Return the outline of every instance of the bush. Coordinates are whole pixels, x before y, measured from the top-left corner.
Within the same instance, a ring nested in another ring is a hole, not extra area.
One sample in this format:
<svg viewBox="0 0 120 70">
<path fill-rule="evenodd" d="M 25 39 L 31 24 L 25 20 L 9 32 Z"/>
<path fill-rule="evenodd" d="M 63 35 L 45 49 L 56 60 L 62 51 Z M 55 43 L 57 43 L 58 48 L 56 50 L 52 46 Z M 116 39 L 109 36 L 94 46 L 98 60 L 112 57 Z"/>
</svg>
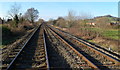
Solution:
<svg viewBox="0 0 120 70">
<path fill-rule="evenodd" d="M 2 36 L 10 36 L 12 34 L 11 30 L 7 27 L 6 26 L 2 26 Z"/>
<path fill-rule="evenodd" d="M 26 31 L 24 30 L 26 29 L 20 28 L 12 28 L 11 31 L 13 32 L 13 36 L 20 36 L 24 35 Z"/>
<path fill-rule="evenodd" d="M 11 38 L 12 34 L 11 30 L 9 30 L 11 29 L 5 26 L 2 26 L 2 45 L 5 45 L 10 43 L 12 41 L 8 40 Z"/>
<path fill-rule="evenodd" d="M 22 28 L 18 28 L 8 27 L 4 25 L 2 27 L 2 45 L 5 45 L 13 43 L 13 42 L 21 36 L 25 34 L 25 30 Z"/>
</svg>

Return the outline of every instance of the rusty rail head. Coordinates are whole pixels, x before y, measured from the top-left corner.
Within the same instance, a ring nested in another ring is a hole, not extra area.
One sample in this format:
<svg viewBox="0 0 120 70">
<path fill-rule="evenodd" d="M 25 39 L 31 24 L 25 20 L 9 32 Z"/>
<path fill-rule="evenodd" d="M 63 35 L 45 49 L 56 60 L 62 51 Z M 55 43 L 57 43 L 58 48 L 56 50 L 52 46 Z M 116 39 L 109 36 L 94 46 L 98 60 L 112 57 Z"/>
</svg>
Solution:
<svg viewBox="0 0 120 70">
<path fill-rule="evenodd" d="M 114 62 L 115 64 L 113 65 L 120 65 L 120 62 L 119 61 L 114 59 L 115 58 L 112 58 L 109 56 L 99 51 L 98 51 L 92 47 L 90 46 L 92 45 L 86 44 L 88 45 L 84 44 L 87 43 L 83 41 L 81 42 L 75 39 L 72 39 L 79 44 L 84 46 L 92 50 L 93 51 L 97 52 L 96 53 L 101 55 Z M 66 35 L 60 31 L 59 32 L 61 34 L 63 34 Z M 53 25 L 52 27 L 54 27 Z M 59 27 L 58 29 L 60 29 Z M 55 26 L 55 28 L 56 28 L 56 27 Z"/>
<path fill-rule="evenodd" d="M 45 33 L 44 29 L 43 32 L 44 44 L 46 56 L 46 60 L 47 66 L 47 70 L 49 70 L 49 66 L 48 55 L 46 47 L 47 47 L 46 44 Z"/>
<path fill-rule="evenodd" d="M 86 45 L 83 43 L 82 43 L 79 41 L 75 39 L 72 39 L 79 44 L 80 44 L 86 47 L 95 52 L 96 52 L 96 53 L 101 55 L 114 62 L 115 62 L 115 65 L 120 65 L 120 62 L 114 59 L 103 53 L 99 51 L 98 51 L 91 47 Z"/>
<path fill-rule="evenodd" d="M 83 57 L 81 58 L 86 61 L 88 64 L 89 65 L 96 70 L 99 70 L 99 68 L 94 64 L 90 61 L 84 56 L 76 50 L 63 39 L 53 31 L 51 30 L 50 30 L 53 34 L 61 40 L 63 41 L 61 42 L 64 42 L 67 46 L 68 47 L 72 49 L 79 57 Z"/>
<path fill-rule="evenodd" d="M 12 66 L 15 61 L 20 54 L 23 50 L 24 48 L 30 40 L 40 27 L 42 25 L 38 25 L 40 26 L 34 31 L 26 42 L 22 47 L 21 49 L 17 54 L 13 60 L 11 61 L 6 70 L 12 69 L 11 68 Z"/>
</svg>

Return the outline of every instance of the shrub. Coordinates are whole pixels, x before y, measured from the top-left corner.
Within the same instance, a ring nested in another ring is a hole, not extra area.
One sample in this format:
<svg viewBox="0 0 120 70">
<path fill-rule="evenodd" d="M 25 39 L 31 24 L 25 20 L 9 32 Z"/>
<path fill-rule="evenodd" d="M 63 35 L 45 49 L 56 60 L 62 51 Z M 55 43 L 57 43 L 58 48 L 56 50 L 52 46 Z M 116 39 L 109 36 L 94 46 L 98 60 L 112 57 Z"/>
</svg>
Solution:
<svg viewBox="0 0 120 70">
<path fill-rule="evenodd" d="M 12 28 L 11 31 L 13 32 L 13 36 L 20 36 L 24 35 L 26 31 L 24 30 L 26 29 L 20 28 Z"/>
<path fill-rule="evenodd" d="M 11 30 L 9 30 L 11 29 L 5 26 L 2 26 L 2 36 L 8 36 L 12 34 Z"/>
<path fill-rule="evenodd" d="M 11 29 L 5 26 L 2 26 L 2 45 L 5 45 L 10 43 L 10 40 L 9 39 L 11 38 L 12 34 L 11 30 L 9 30 Z"/>
</svg>

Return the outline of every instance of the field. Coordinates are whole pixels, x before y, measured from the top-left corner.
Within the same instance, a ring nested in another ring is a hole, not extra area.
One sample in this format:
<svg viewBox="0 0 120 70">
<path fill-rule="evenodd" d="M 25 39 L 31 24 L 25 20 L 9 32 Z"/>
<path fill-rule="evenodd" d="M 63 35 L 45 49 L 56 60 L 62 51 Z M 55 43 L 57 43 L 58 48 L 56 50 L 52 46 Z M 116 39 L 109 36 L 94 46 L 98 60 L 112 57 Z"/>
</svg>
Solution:
<svg viewBox="0 0 120 70">
<path fill-rule="evenodd" d="M 96 28 L 88 28 L 88 30 L 95 31 L 95 32 L 99 32 L 103 37 L 115 40 L 118 40 L 119 36 L 118 35 L 118 29 L 108 29 Z"/>
<path fill-rule="evenodd" d="M 102 33 L 103 35 L 104 36 L 112 39 L 117 40 L 119 39 L 118 30 L 107 30 Z"/>
</svg>

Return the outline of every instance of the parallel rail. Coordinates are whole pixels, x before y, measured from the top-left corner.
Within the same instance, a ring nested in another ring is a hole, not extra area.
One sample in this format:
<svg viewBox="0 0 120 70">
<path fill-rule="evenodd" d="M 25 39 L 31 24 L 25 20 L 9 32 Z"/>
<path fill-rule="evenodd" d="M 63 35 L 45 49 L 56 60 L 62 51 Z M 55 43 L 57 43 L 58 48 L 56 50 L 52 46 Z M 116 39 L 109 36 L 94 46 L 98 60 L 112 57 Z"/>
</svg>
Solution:
<svg viewBox="0 0 120 70">
<path fill-rule="evenodd" d="M 1 51 L 2 51 L 0 54 L 1 56 L 2 54 L 2 60 L 3 62 L 8 59 L 8 55 L 12 55 L 11 54 L 14 50 L 15 49 L 19 48 L 20 50 L 22 47 L 30 37 L 32 34 L 36 29 L 35 27 L 34 29 L 29 31 L 30 32 L 25 33 L 27 34 L 21 37 L 23 38 L 19 39 L 13 43 L 13 44 L 2 47 Z"/>
<path fill-rule="evenodd" d="M 120 60 L 120 54 L 116 52 L 114 52 L 105 48 L 95 44 L 95 43 L 88 42 L 88 41 L 77 37 L 69 33 L 64 31 L 60 28 L 52 25 L 48 25 L 54 27 L 55 29 L 60 31 L 67 35 L 68 35 L 73 38 L 81 42 L 82 43 L 90 46 L 93 47 L 102 52 L 105 52 L 106 54 L 111 56 L 116 59 Z"/>
<path fill-rule="evenodd" d="M 17 46 L 17 47 L 13 49 L 18 51 L 15 51 L 14 51 L 8 54 L 10 55 L 7 56 L 13 56 L 11 57 L 5 58 L 7 59 L 2 62 L 3 63 L 2 68 L 3 69 L 8 69 L 6 70 L 10 69 L 11 66 L 18 56 L 21 52 L 25 46 L 29 41 L 31 38 L 35 33 L 38 29 L 39 27 L 30 35 L 30 36 L 23 46 L 21 47 Z M 13 53 L 15 52 L 15 54 Z"/>
<path fill-rule="evenodd" d="M 5 61 L 2 63 L 6 64 L 6 67 L 3 67 L 3 70 L 13 70 L 18 68 L 23 69 L 42 69 L 49 70 L 51 65 L 49 64 L 49 60 L 47 59 L 50 59 L 48 54 L 48 49 L 47 45 L 50 43 L 46 43 L 48 39 L 49 40 L 51 40 L 51 42 L 54 42 L 49 44 L 54 45 L 53 49 L 54 48 L 57 49 L 57 53 L 62 55 L 59 56 L 62 56 L 66 62 L 65 66 L 66 65 L 69 64 L 70 66 L 70 68 L 78 68 L 83 70 L 86 69 L 98 70 L 117 69 L 115 70 L 120 69 L 120 62 L 119 58 L 117 58 L 113 57 L 110 53 L 106 51 L 101 49 L 101 48 L 96 47 L 85 41 L 77 38 L 69 34 L 65 33 L 62 31 L 55 28 L 51 26 L 49 26 L 45 24 L 41 24 L 31 35 L 24 45 L 25 46 L 20 47 L 16 47 L 13 52 L 14 53 L 10 53 L 9 58 Z M 52 57 L 55 59 L 57 58 Z"/>
<path fill-rule="evenodd" d="M 48 55 L 46 43 L 45 34 L 45 30 L 43 34 L 44 42 L 45 44 L 44 45 L 46 54 L 46 58 L 47 60 L 46 61 L 48 70 L 49 70 L 50 66 L 49 67 Z"/>
<path fill-rule="evenodd" d="M 53 31 L 52 30 L 48 29 L 48 31 L 50 31 L 53 34 L 53 36 L 55 36 L 57 39 L 61 40 L 62 43 L 64 43 L 66 46 L 64 48 L 69 48 L 69 49 L 66 49 L 68 53 L 69 51 L 74 51 L 71 53 L 70 54 L 73 56 L 73 59 L 77 59 L 73 61 L 75 61 L 78 60 L 78 61 L 76 62 L 76 65 L 79 66 L 77 68 L 84 69 L 87 68 L 89 65 L 92 69 L 94 69 L 94 70 L 99 70 L 100 69 L 75 49 L 68 43 Z M 85 61 L 85 67 L 84 64 L 81 63 Z M 82 60 L 79 60 L 79 58 Z M 76 57 L 74 55 L 76 55 Z M 71 54 L 74 54 L 74 55 Z M 76 58 L 76 57 L 78 57 Z M 81 62 L 79 63 L 79 62 Z M 88 65 L 86 66 L 86 65 Z M 66 55 L 67 56 L 67 55 Z M 82 61 L 83 60 L 83 61 Z M 81 61 L 82 61 L 82 62 Z M 84 67 L 83 67 L 84 66 Z M 83 68 L 82 68 L 83 67 Z M 88 69 L 89 69 L 89 68 Z"/>
<path fill-rule="evenodd" d="M 67 42 L 73 43 L 75 43 L 71 45 L 77 46 L 79 47 L 73 47 L 76 48 L 80 53 L 81 51 L 84 55 L 84 57 L 85 55 L 87 59 L 88 57 L 90 61 L 91 61 L 101 69 L 106 69 L 106 66 L 109 70 L 109 68 L 112 69 L 120 69 L 119 65 L 120 67 L 120 63 L 119 60 L 115 59 L 112 57 L 103 52 L 99 51 L 98 48 L 91 46 L 89 44 L 82 41 L 77 40 L 74 38 L 64 33 L 63 32 L 56 29 L 55 30 L 54 27 L 51 28 L 50 29 L 59 35 L 63 38 L 67 40 L 69 41 Z M 94 61 L 94 60 L 98 62 L 97 63 L 95 62 Z M 83 53 L 84 52 L 86 53 Z M 94 59 L 91 59 L 92 58 Z"/>
<path fill-rule="evenodd" d="M 13 52 L 13 53 L 18 53 L 16 55 L 13 54 L 13 55 L 9 55 L 14 57 L 12 57 L 12 59 L 10 57 L 7 62 L 7 61 L 6 62 L 4 61 L 4 63 L 8 63 L 6 64 L 7 66 L 6 67 L 2 68 L 4 70 L 5 69 L 5 70 L 11 70 L 17 67 L 15 67 L 17 63 L 19 64 L 21 61 L 24 61 L 24 60 L 20 60 L 21 58 L 24 58 L 24 57 L 19 57 L 25 54 L 23 54 L 26 51 L 25 49 L 26 49 L 26 46 L 28 46 L 28 44 L 31 40 L 33 38 L 33 36 L 35 36 L 39 29 L 41 30 L 42 29 L 42 25 L 39 26 L 34 32 L 34 33 L 33 32 L 29 39 L 26 41 L 26 43 L 24 44 L 24 46 L 22 46 L 22 48 L 17 48 L 15 50 L 18 50 Z M 48 55 L 47 57 L 46 42 L 44 37 L 44 32 L 42 33 L 42 36 L 44 41 L 43 41 L 44 43 L 43 43 L 43 48 L 42 47 L 43 51 L 45 52 L 43 53 L 45 56 L 44 57 L 45 58 L 45 64 L 44 65 L 47 65 L 43 67 L 44 69 L 49 69 Z M 35 67 L 34 68 L 39 68 L 39 65 L 41 61 L 37 62 L 38 63 L 38 66 Z M 39 55 L 37 55 L 39 53 L 35 52 L 36 54 L 35 56 L 39 56 Z M 34 57 L 34 59 L 40 58 L 39 57 Z M 40 50 L 36 48 L 36 50 L 41 51 Z M 29 47 L 27 47 L 28 49 Z M 28 50 L 29 52 L 30 50 Z M 18 61 L 19 59 L 20 61 Z M 11 60 L 13 60 L 11 61 Z M 8 61 L 10 61 L 8 62 Z M 37 45 L 36 45 L 37 46 Z M 39 47 L 38 47 L 39 48 Z M 41 53 L 42 54 L 42 53 Z M 27 56 L 27 55 L 26 55 Z M 36 62 L 36 61 L 35 62 Z"/>
<path fill-rule="evenodd" d="M 11 69 L 12 65 L 17 58 L 20 54 L 23 49 L 33 36 L 35 33 L 39 28 L 39 26 L 30 37 L 21 49 L 12 61 L 11 63 L 10 61 L 9 67 L 8 65 L 7 70 L 10 69 Z"/>
</svg>

